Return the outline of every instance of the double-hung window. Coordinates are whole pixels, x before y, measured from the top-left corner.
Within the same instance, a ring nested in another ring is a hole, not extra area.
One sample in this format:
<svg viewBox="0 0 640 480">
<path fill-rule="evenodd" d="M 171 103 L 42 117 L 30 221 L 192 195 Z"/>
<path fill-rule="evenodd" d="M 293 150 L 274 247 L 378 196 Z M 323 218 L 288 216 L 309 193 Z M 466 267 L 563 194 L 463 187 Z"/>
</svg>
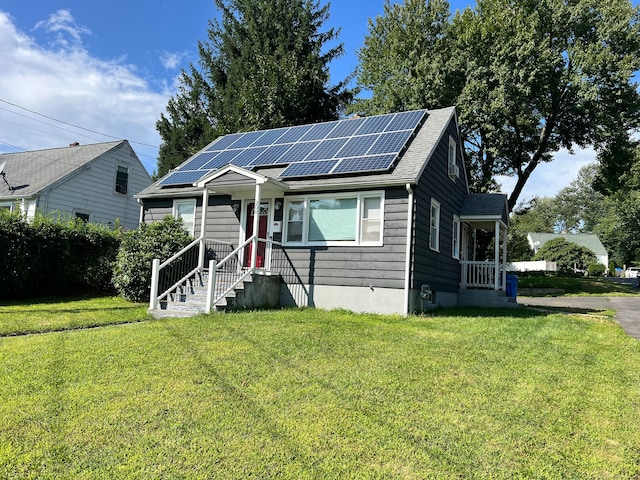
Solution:
<svg viewBox="0 0 640 480">
<path fill-rule="evenodd" d="M 439 251 L 440 222 L 440 203 L 432 198 L 431 202 L 430 215 L 430 234 L 429 245 L 432 250 Z"/>
<path fill-rule="evenodd" d="M 286 244 L 313 245 L 382 245 L 384 192 L 367 192 L 335 195 L 311 195 L 303 197 L 292 197 L 287 200 L 285 207 L 285 233 L 284 238 Z"/>
<path fill-rule="evenodd" d="M 128 188 L 128 175 L 129 177 L 128 167 L 119 165 L 118 164 L 116 174 L 115 191 L 122 194 L 127 194 Z"/>
<path fill-rule="evenodd" d="M 453 219 L 452 232 L 452 257 L 456 259 L 460 258 L 460 218 L 454 215 Z"/>
<path fill-rule="evenodd" d="M 174 200 L 173 210 L 174 218 L 181 218 L 182 220 L 184 229 L 192 236 L 194 236 L 195 222 L 196 199 L 189 199 L 187 200 Z"/>
</svg>

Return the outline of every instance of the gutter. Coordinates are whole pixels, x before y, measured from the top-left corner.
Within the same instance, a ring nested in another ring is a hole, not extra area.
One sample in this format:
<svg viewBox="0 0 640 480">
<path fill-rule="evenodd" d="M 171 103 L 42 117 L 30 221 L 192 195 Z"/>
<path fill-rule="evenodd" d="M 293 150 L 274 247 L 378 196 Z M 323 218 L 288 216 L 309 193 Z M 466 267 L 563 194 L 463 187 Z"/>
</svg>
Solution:
<svg viewBox="0 0 640 480">
<path fill-rule="evenodd" d="M 405 275 L 404 298 L 404 316 L 409 316 L 410 284 L 411 262 L 411 247 L 413 236 L 413 217 L 414 193 L 410 183 L 406 183 L 405 188 L 408 193 L 407 224 L 406 250 L 405 263 Z"/>
</svg>

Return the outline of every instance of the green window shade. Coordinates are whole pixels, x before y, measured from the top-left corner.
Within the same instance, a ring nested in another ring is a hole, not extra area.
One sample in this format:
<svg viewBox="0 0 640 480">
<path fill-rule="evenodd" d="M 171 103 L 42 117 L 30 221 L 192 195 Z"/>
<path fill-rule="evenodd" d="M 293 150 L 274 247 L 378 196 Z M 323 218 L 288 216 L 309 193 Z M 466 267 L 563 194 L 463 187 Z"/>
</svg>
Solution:
<svg viewBox="0 0 640 480">
<path fill-rule="evenodd" d="M 312 242 L 319 241 L 354 241 L 356 236 L 357 216 L 357 198 L 351 198 L 349 199 L 328 199 L 314 200 L 310 202 L 309 229 L 308 240 Z"/>
</svg>

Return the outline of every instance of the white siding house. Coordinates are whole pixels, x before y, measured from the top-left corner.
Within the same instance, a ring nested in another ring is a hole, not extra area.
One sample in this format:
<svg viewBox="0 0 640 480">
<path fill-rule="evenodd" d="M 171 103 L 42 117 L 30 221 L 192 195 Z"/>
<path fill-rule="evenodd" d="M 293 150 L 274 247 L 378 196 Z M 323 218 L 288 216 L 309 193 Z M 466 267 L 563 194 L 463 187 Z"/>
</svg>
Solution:
<svg viewBox="0 0 640 480">
<path fill-rule="evenodd" d="M 28 218 L 33 218 L 36 212 L 81 218 L 92 223 L 113 225 L 117 222 L 126 229 L 134 229 L 138 226 L 140 209 L 134 195 L 150 185 L 151 178 L 128 142 L 123 140 L 111 142 L 87 145 L 72 144 L 68 147 L 0 155 L 0 166 L 4 165 L 0 182 L 0 208 L 12 210 L 19 209 Z"/>
</svg>

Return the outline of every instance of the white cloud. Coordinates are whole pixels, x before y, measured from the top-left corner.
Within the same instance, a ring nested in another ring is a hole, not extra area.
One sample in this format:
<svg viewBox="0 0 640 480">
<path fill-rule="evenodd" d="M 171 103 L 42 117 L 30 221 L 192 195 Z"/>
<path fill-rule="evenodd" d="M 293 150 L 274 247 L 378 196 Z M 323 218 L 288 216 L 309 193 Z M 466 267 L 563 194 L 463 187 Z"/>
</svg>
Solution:
<svg viewBox="0 0 640 480">
<path fill-rule="evenodd" d="M 116 137 L 157 146 L 161 142 L 154 126 L 168 100 L 169 92 L 154 92 L 146 81 L 136 74 L 135 68 L 120 61 L 108 61 L 94 57 L 82 46 L 82 35 L 90 32 L 84 27 L 79 27 L 68 11 L 60 10 L 39 25 L 54 36 L 55 49 L 38 45 L 33 38 L 16 28 L 12 18 L 0 10 L 0 63 L 4 72 L 0 76 L 0 99 L 66 122 Z M 92 143 L 108 141 L 112 138 L 69 127 L 43 118 L 4 103 L 0 103 L 0 141 L 27 150 L 65 146 L 71 142 Z M 131 144 L 149 171 L 153 171 L 156 165 L 157 149 Z M 60 35 L 68 35 L 74 42 L 60 41 Z M 16 151 L 1 143 L 0 151 Z"/>
<path fill-rule="evenodd" d="M 164 68 L 168 70 L 173 70 L 179 67 L 182 61 L 188 54 L 185 52 L 168 52 L 164 51 L 160 56 L 160 60 Z"/>
</svg>

